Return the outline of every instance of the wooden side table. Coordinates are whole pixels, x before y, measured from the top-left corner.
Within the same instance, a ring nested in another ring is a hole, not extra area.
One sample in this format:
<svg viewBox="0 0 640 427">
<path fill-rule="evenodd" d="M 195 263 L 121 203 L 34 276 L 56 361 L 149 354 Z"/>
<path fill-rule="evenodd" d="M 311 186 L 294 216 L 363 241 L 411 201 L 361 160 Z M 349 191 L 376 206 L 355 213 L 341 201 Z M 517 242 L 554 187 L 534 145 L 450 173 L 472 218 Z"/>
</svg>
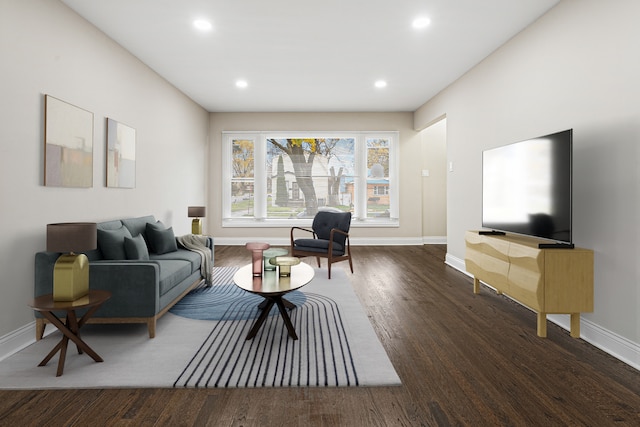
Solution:
<svg viewBox="0 0 640 427">
<path fill-rule="evenodd" d="M 97 362 L 101 362 L 104 360 L 80 338 L 79 330 L 104 302 L 108 300 L 111 296 L 110 292 L 102 290 L 90 290 L 87 295 L 74 301 L 53 301 L 53 294 L 49 294 L 37 297 L 33 301 L 29 306 L 39 312 L 62 332 L 63 336 L 61 340 L 42 361 L 38 366 L 45 366 L 54 355 L 60 350 L 60 354 L 56 376 L 61 376 L 63 372 L 67 348 L 69 340 L 73 341 L 76 345 L 79 354 L 86 353 Z M 66 311 L 66 321 L 63 323 L 53 312 Z M 78 320 L 75 310 L 88 309 L 88 311 Z"/>
</svg>

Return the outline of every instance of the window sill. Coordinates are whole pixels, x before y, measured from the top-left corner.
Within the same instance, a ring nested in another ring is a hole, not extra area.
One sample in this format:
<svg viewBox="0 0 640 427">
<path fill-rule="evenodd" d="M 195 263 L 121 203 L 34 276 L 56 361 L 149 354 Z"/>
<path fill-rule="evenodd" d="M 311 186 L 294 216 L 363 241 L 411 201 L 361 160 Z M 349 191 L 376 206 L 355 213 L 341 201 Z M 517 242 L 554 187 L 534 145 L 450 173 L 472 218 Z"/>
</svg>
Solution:
<svg viewBox="0 0 640 427">
<path fill-rule="evenodd" d="M 307 228 L 311 228 L 313 218 L 292 220 L 290 219 L 256 219 L 234 218 L 232 219 L 223 219 L 222 224 L 222 228 L 290 228 L 295 226 Z M 351 228 L 399 228 L 399 219 L 395 218 L 391 218 L 378 219 L 374 218 L 362 220 L 354 218 L 351 223 Z"/>
</svg>

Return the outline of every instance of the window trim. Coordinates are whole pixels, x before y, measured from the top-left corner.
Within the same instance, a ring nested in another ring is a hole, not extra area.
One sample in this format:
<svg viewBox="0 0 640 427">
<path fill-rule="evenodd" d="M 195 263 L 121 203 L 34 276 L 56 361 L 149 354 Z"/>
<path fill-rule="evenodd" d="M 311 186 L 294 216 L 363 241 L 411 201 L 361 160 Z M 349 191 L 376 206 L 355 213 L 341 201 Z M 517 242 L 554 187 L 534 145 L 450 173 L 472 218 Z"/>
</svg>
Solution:
<svg viewBox="0 0 640 427">
<path fill-rule="evenodd" d="M 354 203 L 354 215 L 352 219 L 352 227 L 366 227 L 395 228 L 399 227 L 399 149 L 400 143 L 398 131 L 282 131 L 222 131 L 222 166 L 221 170 L 222 194 L 222 204 L 221 208 L 223 228 L 239 227 L 246 228 L 311 226 L 311 218 L 295 219 L 268 218 L 255 216 L 266 211 L 267 197 L 254 197 L 254 216 L 238 218 L 231 215 L 232 198 L 230 182 L 232 178 L 232 141 L 239 139 L 254 140 L 254 194 L 266 194 L 267 187 L 266 174 L 266 139 L 307 138 L 354 138 L 356 143 L 354 156 L 355 160 L 354 185 L 361 190 L 357 192 L 357 199 Z M 366 143 L 368 139 L 390 139 L 389 156 L 389 217 L 377 218 L 367 218 L 362 216 L 362 210 L 366 216 L 367 206 L 367 152 Z"/>
</svg>

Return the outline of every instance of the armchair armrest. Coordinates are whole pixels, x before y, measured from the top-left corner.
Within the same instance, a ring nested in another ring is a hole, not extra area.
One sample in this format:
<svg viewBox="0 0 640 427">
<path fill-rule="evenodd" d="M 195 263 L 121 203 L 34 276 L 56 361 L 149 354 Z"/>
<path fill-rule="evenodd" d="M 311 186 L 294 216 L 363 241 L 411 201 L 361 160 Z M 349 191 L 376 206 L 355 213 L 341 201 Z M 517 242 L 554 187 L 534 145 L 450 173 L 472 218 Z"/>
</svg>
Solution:
<svg viewBox="0 0 640 427">
<path fill-rule="evenodd" d="M 349 234 L 346 232 L 337 228 L 332 228 L 330 234 L 330 238 L 329 240 L 333 242 L 334 240 L 334 234 L 337 233 L 344 235 L 347 239 L 349 238 Z"/>
<path fill-rule="evenodd" d="M 330 233 L 330 237 L 329 239 L 331 243 L 329 245 L 328 251 L 330 255 L 332 254 L 333 250 L 333 243 L 335 242 L 334 235 L 337 233 L 345 236 L 345 242 L 344 246 L 350 253 L 350 248 L 349 235 L 348 233 L 340 229 L 336 228 L 332 228 Z"/>
<path fill-rule="evenodd" d="M 294 241 L 294 230 L 298 230 L 312 234 L 314 239 L 317 238 L 316 233 L 311 229 L 299 227 L 292 227 L 290 231 L 290 239 L 291 247 L 293 247 Z"/>
</svg>

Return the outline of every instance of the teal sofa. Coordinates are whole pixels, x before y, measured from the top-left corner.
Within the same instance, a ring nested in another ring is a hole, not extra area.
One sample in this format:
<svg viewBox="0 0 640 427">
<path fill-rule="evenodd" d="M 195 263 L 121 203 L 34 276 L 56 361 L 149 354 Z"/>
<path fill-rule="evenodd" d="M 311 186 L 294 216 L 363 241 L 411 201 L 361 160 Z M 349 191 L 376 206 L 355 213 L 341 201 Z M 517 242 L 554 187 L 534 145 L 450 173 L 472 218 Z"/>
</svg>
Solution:
<svg viewBox="0 0 640 427">
<path fill-rule="evenodd" d="M 87 323 L 147 323 L 150 339 L 155 336 L 157 320 L 194 287 L 211 279 L 204 267 L 210 270 L 213 264 L 214 247 L 212 237 L 202 238 L 204 244 L 201 250 L 189 250 L 180 244 L 181 238 L 174 236 L 173 231 L 151 216 L 123 219 L 98 223 L 98 249 L 86 253 L 89 260 L 89 289 L 100 289 L 110 291 L 112 295 Z M 54 264 L 60 254 L 52 252 L 38 252 L 35 256 L 35 297 L 52 293 Z M 42 339 L 47 321 L 36 311 L 36 339 Z"/>
</svg>

